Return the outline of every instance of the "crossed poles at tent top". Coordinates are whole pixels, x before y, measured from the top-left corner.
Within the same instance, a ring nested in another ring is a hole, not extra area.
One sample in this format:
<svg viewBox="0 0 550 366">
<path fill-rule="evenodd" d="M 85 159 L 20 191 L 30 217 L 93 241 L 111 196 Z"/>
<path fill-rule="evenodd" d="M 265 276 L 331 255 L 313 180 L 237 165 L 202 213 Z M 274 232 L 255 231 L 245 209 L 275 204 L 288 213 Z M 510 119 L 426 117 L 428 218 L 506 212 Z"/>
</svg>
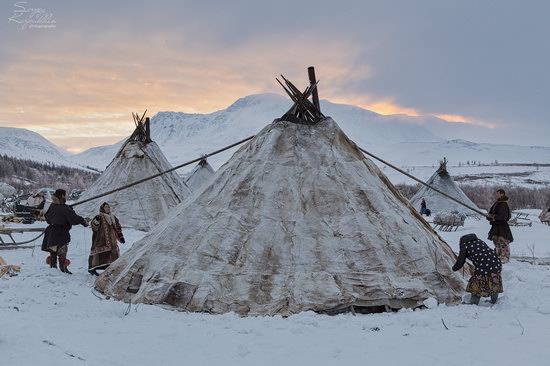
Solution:
<svg viewBox="0 0 550 366">
<path fill-rule="evenodd" d="M 298 123 L 312 125 L 326 117 L 321 112 L 317 106 L 316 106 L 308 99 L 317 88 L 318 81 L 307 87 L 303 93 L 291 82 L 282 75 L 281 76 L 285 83 L 286 87 L 279 79 L 275 78 L 282 87 L 294 103 L 293 106 L 279 119 Z"/>
<path fill-rule="evenodd" d="M 146 143 L 152 142 L 149 133 L 149 127 L 148 125 L 149 121 L 149 117 L 145 118 L 146 113 L 148 109 L 146 109 L 141 117 L 136 113 L 132 112 L 132 116 L 136 127 L 134 131 L 128 140 L 133 141 L 140 141 Z"/>
</svg>

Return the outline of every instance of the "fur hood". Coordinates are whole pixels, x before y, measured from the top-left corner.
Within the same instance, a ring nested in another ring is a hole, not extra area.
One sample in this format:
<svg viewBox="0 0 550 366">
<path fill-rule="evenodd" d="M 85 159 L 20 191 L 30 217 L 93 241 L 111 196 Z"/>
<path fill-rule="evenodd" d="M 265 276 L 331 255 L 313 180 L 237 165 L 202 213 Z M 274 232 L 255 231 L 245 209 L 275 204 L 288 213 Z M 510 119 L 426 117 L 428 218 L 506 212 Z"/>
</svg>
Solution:
<svg viewBox="0 0 550 366">
<path fill-rule="evenodd" d="M 497 202 L 508 202 L 509 199 L 508 196 L 505 195 L 500 197 L 497 200 Z"/>
<path fill-rule="evenodd" d="M 55 195 L 53 195 L 51 196 L 52 200 L 52 204 L 65 204 L 66 200 Z"/>
</svg>

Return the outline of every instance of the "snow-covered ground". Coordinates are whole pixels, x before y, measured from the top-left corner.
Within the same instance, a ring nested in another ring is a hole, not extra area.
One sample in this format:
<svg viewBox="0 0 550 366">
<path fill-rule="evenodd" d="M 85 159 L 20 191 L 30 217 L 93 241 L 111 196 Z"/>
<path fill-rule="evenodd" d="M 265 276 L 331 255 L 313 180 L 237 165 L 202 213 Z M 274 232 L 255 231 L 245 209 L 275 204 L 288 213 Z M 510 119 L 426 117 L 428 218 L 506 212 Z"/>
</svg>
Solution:
<svg viewBox="0 0 550 366">
<path fill-rule="evenodd" d="M 0 364 L 5 365 L 240 365 L 340 365 L 346 364 L 405 365 L 550 365 L 550 349 L 547 344 L 550 331 L 550 266 L 534 265 L 514 260 L 503 267 L 505 293 L 493 308 L 487 302 L 479 306 L 440 306 L 429 309 L 385 314 L 328 316 L 305 312 L 288 318 L 274 317 L 255 317 L 241 318 L 234 314 L 217 316 L 170 311 L 156 306 L 126 304 L 97 297 L 92 291 L 94 280 L 86 271 L 87 257 L 91 240 L 91 230 L 76 226 L 72 232 L 73 241 L 69 253 L 74 274 L 70 276 L 46 267 L 41 249 L 0 250 L 0 254 L 8 263 L 20 265 L 22 270 L 18 277 L 0 278 Z M 513 227 L 516 241 L 512 244 L 512 255 L 531 255 L 529 247 L 533 244 L 536 257 L 550 256 L 550 227 L 541 225 L 532 215 L 533 227 Z M 465 233 L 474 232 L 484 239 L 488 229 L 487 222 L 468 219 L 464 228 L 452 233 L 440 233 L 454 249 L 458 249 L 458 238 Z M 139 231 L 125 230 L 127 244 L 120 246 L 123 251 L 145 234 Z"/>
</svg>

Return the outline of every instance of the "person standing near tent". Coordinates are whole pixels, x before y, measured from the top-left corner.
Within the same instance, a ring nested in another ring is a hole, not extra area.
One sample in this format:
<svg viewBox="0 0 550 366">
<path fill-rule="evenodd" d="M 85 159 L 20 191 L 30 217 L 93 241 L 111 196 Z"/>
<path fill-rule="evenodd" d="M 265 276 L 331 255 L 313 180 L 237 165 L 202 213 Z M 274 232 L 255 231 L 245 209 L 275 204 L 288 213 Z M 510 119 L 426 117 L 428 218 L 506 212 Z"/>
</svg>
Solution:
<svg viewBox="0 0 550 366">
<path fill-rule="evenodd" d="M 471 293 L 470 304 L 478 305 L 481 297 L 490 297 L 493 304 L 497 301 L 499 293 L 503 292 L 502 278 L 501 273 L 502 269 L 502 265 L 501 261 L 494 250 L 472 233 L 465 235 L 460 238 L 460 251 L 456 263 L 451 269 L 456 272 L 464 266 L 466 259 L 470 259 L 475 267 L 474 275 L 470 279 L 467 286 L 466 291 Z"/>
<path fill-rule="evenodd" d="M 427 210 L 427 205 L 425 200 L 426 199 L 422 198 L 421 203 L 421 207 L 420 214 L 423 215 L 430 216 L 431 214 L 431 212 L 428 208 Z"/>
<path fill-rule="evenodd" d="M 488 234 L 488 239 L 493 241 L 495 246 L 495 250 L 503 264 L 509 262 L 510 256 L 510 251 L 509 244 L 514 240 L 508 222 L 511 217 L 511 212 L 508 203 L 508 198 L 503 189 L 498 189 L 496 195 L 496 201 L 489 210 L 488 219 L 491 225 L 491 228 Z"/>
<path fill-rule="evenodd" d="M 97 270 L 99 269 L 104 270 L 120 256 L 119 248 L 117 242 L 125 243 L 125 239 L 122 232 L 121 226 L 117 217 L 111 213 L 110 205 L 106 202 L 100 205 L 99 213 L 91 222 L 91 227 L 93 232 L 92 237 L 92 245 L 89 260 L 89 267 L 88 272 L 93 275 L 98 275 Z"/>
<path fill-rule="evenodd" d="M 73 225 L 82 225 L 87 228 L 88 224 L 84 218 L 76 214 L 72 208 L 66 205 L 66 191 L 58 188 L 52 196 L 52 201 L 45 216 L 48 227 L 46 228 L 42 245 L 42 250 L 50 254 L 47 261 L 50 265 L 50 268 L 57 268 L 57 260 L 59 256 L 59 267 L 61 271 L 68 274 L 72 274 L 67 267 L 69 263 L 67 258 L 68 246 L 71 240 L 70 231 Z"/>
</svg>

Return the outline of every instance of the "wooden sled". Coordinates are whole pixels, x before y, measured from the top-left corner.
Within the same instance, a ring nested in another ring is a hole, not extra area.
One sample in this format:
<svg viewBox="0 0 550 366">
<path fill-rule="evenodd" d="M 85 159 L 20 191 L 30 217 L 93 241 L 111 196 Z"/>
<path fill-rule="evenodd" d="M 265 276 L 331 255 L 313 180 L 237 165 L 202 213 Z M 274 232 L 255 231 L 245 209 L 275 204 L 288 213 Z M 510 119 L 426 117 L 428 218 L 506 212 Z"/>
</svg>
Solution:
<svg viewBox="0 0 550 366">
<path fill-rule="evenodd" d="M 526 213 L 517 212 L 513 218 L 508 221 L 510 222 L 508 222 L 510 226 L 527 226 L 531 227 L 532 225 L 532 221 L 528 219 L 528 214 Z"/>
<path fill-rule="evenodd" d="M 22 245 L 30 243 L 36 240 L 42 236 L 45 230 L 44 228 L 12 228 L 4 227 L 0 226 L 0 249 L 4 249 L 23 248 Z M 41 233 L 33 239 L 20 242 L 18 242 L 14 239 L 13 234 L 20 233 L 25 233 L 28 232 L 32 232 Z"/>
</svg>

